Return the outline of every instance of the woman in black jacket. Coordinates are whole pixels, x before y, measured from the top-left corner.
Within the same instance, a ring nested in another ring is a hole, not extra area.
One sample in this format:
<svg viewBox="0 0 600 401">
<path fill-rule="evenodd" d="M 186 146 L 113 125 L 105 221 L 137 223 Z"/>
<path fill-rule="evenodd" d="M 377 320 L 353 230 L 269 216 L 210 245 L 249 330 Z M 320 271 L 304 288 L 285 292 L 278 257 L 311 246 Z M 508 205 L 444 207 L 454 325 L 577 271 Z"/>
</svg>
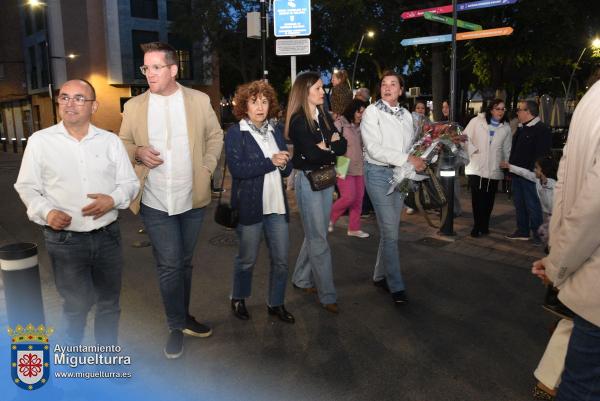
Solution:
<svg viewBox="0 0 600 401">
<path fill-rule="evenodd" d="M 253 269 L 255 265 L 263 232 L 267 242 L 271 263 L 269 287 L 267 301 L 268 313 L 287 323 L 294 323 L 294 316 L 283 307 L 288 274 L 288 256 L 289 240 L 288 229 L 289 215 L 287 199 L 283 186 L 282 177 L 288 176 L 292 169 L 283 135 L 269 124 L 268 120 L 277 115 L 278 105 L 274 89 L 264 81 L 254 81 L 239 87 L 236 92 L 234 114 L 240 121 L 229 129 L 225 141 L 227 163 L 233 180 L 232 187 L 232 206 L 239 211 L 239 223 L 236 229 L 239 240 L 239 250 L 234 262 L 233 287 L 231 297 L 231 307 L 235 316 L 246 321 L 250 318 L 244 300 L 251 295 Z"/>
<path fill-rule="evenodd" d="M 296 264 L 292 279 L 294 286 L 310 293 L 318 292 L 319 300 L 325 309 L 333 313 L 338 313 L 336 292 L 333 279 L 331 252 L 327 240 L 328 226 L 332 203 L 333 186 L 317 191 L 312 190 L 307 176 L 309 172 L 318 170 L 335 164 L 337 156 L 346 154 L 346 141 L 337 131 L 330 116 L 322 108 L 324 97 L 323 83 L 317 72 L 307 72 L 298 76 L 291 90 L 289 98 L 285 131 L 287 138 L 291 139 L 294 146 L 294 155 L 292 159 L 295 168 L 299 170 L 295 177 L 295 192 L 304 230 L 305 236 Z"/>
</svg>

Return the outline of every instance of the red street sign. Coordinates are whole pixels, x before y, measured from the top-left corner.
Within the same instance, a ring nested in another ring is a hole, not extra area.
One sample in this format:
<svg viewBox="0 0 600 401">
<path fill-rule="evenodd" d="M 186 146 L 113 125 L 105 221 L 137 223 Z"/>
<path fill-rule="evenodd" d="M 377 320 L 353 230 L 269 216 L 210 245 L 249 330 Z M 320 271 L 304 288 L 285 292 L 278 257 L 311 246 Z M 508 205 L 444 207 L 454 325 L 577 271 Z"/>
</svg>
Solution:
<svg viewBox="0 0 600 401">
<path fill-rule="evenodd" d="M 441 14 L 452 13 L 452 5 L 448 5 L 444 6 L 430 8 L 417 10 L 403 12 L 401 15 L 401 18 L 404 19 L 416 18 L 423 17 L 425 12 L 429 12 L 437 14 Z"/>
</svg>

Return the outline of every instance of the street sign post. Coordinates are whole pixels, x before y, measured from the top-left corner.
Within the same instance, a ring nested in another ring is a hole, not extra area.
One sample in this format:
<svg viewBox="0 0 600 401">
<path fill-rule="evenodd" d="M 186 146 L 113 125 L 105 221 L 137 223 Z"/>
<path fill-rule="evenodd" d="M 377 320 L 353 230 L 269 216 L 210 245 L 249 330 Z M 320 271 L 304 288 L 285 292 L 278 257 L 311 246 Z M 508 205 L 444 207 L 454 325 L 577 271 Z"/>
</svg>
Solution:
<svg viewBox="0 0 600 401">
<path fill-rule="evenodd" d="M 306 55 L 310 54 L 310 38 L 297 38 L 295 39 L 277 39 L 275 44 L 276 52 L 276 56 L 287 56 Z"/>
<path fill-rule="evenodd" d="M 307 36 L 311 34 L 311 0 L 274 0 L 273 7 L 274 29 L 274 35 L 277 37 L 284 37 Z"/>
<path fill-rule="evenodd" d="M 476 9 L 486 8 L 509 5 L 517 2 L 517 0 L 481 0 L 472 2 L 462 3 L 457 5 L 457 12 L 466 11 Z M 404 19 L 419 18 L 424 16 L 425 12 L 428 12 L 436 14 L 445 14 L 452 13 L 453 9 L 452 4 L 443 6 L 417 10 L 408 11 L 401 13 L 401 18 Z"/>
<path fill-rule="evenodd" d="M 438 22 L 449 25 L 454 25 L 454 19 L 449 17 L 429 12 L 424 12 L 424 18 L 431 21 Z M 457 19 L 456 22 L 457 27 L 474 31 L 483 29 L 481 25 L 476 24 Z"/>
<path fill-rule="evenodd" d="M 499 28 L 467 32 L 461 32 L 456 34 L 456 40 L 469 40 L 489 37 L 510 35 L 514 32 L 512 27 L 505 27 Z M 445 35 L 438 35 L 405 39 L 401 41 L 401 46 L 420 45 L 427 44 L 448 42 L 452 41 L 452 34 L 447 34 Z"/>
</svg>

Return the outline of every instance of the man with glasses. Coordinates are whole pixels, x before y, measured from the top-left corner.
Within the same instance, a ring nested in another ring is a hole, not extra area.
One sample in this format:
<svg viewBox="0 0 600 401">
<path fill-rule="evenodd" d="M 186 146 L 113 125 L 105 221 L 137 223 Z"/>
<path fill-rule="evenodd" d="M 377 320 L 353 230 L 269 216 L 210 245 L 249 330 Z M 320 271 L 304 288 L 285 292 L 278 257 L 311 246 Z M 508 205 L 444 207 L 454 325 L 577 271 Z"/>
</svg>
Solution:
<svg viewBox="0 0 600 401">
<path fill-rule="evenodd" d="M 55 278 L 57 289 L 64 301 L 63 308 L 67 324 L 65 341 L 70 344 L 80 344 L 83 337 L 88 313 L 92 305 L 96 305 L 94 329 L 96 343 L 102 344 L 117 344 L 118 324 L 120 312 L 119 301 L 123 260 L 117 209 L 126 209 L 139 190 L 139 183 L 122 143 L 116 135 L 96 127 L 89 122 L 98 108 L 94 88 L 86 80 L 70 80 L 63 85 L 57 98 L 62 122 L 35 133 L 29 139 L 15 187 L 26 206 L 29 219 L 44 227 L 43 231 Z"/>
<path fill-rule="evenodd" d="M 509 160 L 509 164 L 528 169 L 533 172 L 536 160 L 541 157 L 550 154 L 552 142 L 551 130 L 538 118 L 539 111 L 538 104 L 532 100 L 523 100 L 518 103 L 517 116 L 519 123 L 517 130 L 514 136 Z M 517 228 L 515 232 L 505 237 L 512 240 L 530 240 L 530 231 L 532 235 L 531 241 L 535 245 L 542 245 L 537 231 L 543 220 L 541 205 L 537 194 L 535 182 L 530 181 L 518 175 L 511 173 L 511 177 L 513 200 L 516 211 Z"/>
<path fill-rule="evenodd" d="M 166 358 L 177 358 L 183 354 L 183 334 L 199 337 L 209 337 L 213 331 L 208 325 L 197 322 L 189 312 L 193 255 L 206 207 L 211 201 L 211 176 L 215 170 L 223 143 L 223 133 L 209 100 L 208 96 L 199 91 L 184 87 L 176 82 L 178 68 L 175 49 L 166 43 L 153 42 L 141 45 L 144 55 L 144 65 L 140 67 L 148 82 L 149 90 L 143 94 L 130 99 L 125 105 L 122 124 L 119 134 L 135 166 L 135 170 L 141 181 L 141 191 L 131 206 L 132 212 L 140 214 L 151 241 L 156 262 L 160 289 L 170 332 L 164 351 Z"/>
</svg>

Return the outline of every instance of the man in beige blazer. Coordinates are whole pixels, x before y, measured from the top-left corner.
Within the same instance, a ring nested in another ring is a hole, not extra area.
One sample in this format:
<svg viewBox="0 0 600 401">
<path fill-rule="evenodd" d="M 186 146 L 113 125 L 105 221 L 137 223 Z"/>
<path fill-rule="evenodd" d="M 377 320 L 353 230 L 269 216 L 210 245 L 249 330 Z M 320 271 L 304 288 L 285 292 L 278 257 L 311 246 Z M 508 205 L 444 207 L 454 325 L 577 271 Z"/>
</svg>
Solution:
<svg viewBox="0 0 600 401">
<path fill-rule="evenodd" d="M 189 314 L 193 254 L 204 215 L 205 208 L 211 201 L 210 181 L 217 164 L 223 142 L 223 133 L 216 116 L 210 104 L 208 96 L 199 91 L 184 87 L 176 82 L 178 69 L 175 51 L 169 44 L 154 42 L 141 45 L 144 55 L 144 65 L 139 68 L 148 80 L 149 90 L 143 94 L 130 99 L 125 105 L 122 124 L 119 134 L 127 150 L 141 184 L 140 191 L 131 205 L 132 212 L 140 214 L 153 246 L 153 253 L 156 261 L 159 284 L 170 332 L 164 351 L 166 358 L 177 358 L 183 354 L 183 334 L 206 338 L 212 334 L 212 328 L 198 322 Z"/>
<path fill-rule="evenodd" d="M 600 198 L 597 193 L 600 186 L 600 117 L 598 112 L 600 101 L 600 82 L 596 82 L 578 104 L 569 128 L 569 134 L 558 171 L 558 181 L 555 187 L 553 213 L 550 223 L 549 237 L 550 252 L 547 258 L 534 262 L 532 273 L 559 288 L 559 299 L 576 314 L 565 362 L 565 366 L 556 400 L 600 400 L 600 232 L 599 228 L 600 214 Z"/>
</svg>

